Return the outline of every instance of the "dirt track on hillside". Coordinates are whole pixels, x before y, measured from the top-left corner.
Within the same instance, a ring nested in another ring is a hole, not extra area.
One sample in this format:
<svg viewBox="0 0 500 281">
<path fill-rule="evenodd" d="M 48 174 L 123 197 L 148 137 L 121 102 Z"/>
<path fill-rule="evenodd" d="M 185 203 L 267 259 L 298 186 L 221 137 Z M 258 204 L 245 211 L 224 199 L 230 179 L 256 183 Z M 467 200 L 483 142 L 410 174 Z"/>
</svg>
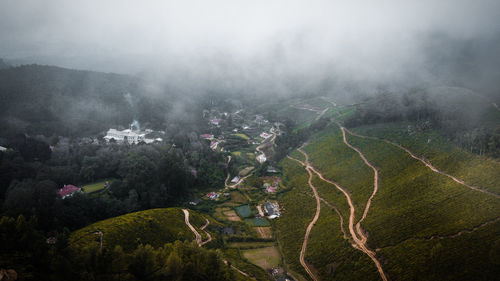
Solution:
<svg viewBox="0 0 500 281">
<path fill-rule="evenodd" d="M 325 179 L 322 174 L 315 169 L 309 162 L 309 157 L 307 153 L 300 148 L 297 150 L 302 153 L 305 157 L 305 163 L 299 160 L 288 156 L 289 158 L 298 162 L 305 166 L 307 171 L 310 175 L 309 182 L 311 181 L 311 174 L 314 173 L 322 180 L 328 183 L 333 185 L 340 191 L 344 194 L 350 207 L 350 212 L 349 221 L 348 225 L 349 231 L 354 242 L 353 247 L 363 252 L 369 256 L 372 260 L 377 268 L 381 277 L 384 281 L 388 281 L 386 275 L 382 268 L 380 261 L 376 258 L 376 254 L 373 250 L 369 249 L 366 244 L 367 238 L 363 231 L 359 231 L 359 234 L 355 229 L 354 223 L 355 219 L 355 208 L 351 198 L 348 192 L 342 187 L 338 183 Z M 310 182 L 311 187 L 315 193 L 317 204 L 319 204 L 319 196 L 317 193 L 316 188 L 314 188 Z M 307 245 L 308 233 L 306 230 L 306 235 L 304 238 L 304 242 L 303 247 L 304 249 L 304 244 Z M 302 250 L 301 253 L 301 263 L 308 273 L 309 273 L 307 266 L 302 263 Z M 311 229 L 312 227 L 310 223 Z"/>
<path fill-rule="evenodd" d="M 202 240 L 201 236 L 195 228 L 190 224 L 189 219 L 189 211 L 186 209 L 182 209 L 183 213 L 184 211 L 185 223 L 190 229 L 194 234 L 195 235 L 195 239 L 198 245 L 201 246 Z"/>
<path fill-rule="evenodd" d="M 413 158 L 421 162 L 431 170 L 435 172 L 445 176 L 462 185 L 470 189 L 481 192 L 487 194 L 496 198 L 500 198 L 500 195 L 472 185 L 470 185 L 452 175 L 446 173 L 438 169 L 428 160 L 422 157 L 420 157 L 415 154 L 408 149 L 394 142 L 388 140 L 375 137 L 360 135 L 353 132 L 343 127 L 342 128 L 350 134 L 357 137 L 378 140 L 383 141 L 396 147 L 406 152 Z"/>
<path fill-rule="evenodd" d="M 356 227 L 357 232 L 361 235 L 362 234 L 361 223 L 366 217 L 370 208 L 372 199 L 373 199 L 377 192 L 379 187 L 378 180 L 378 170 L 370 163 L 362 152 L 358 149 L 349 143 L 347 140 L 344 127 L 340 127 L 343 135 L 343 142 L 349 147 L 353 150 L 356 151 L 365 163 L 368 166 L 373 170 L 374 174 L 374 180 L 373 187 L 374 185 L 373 191 L 371 195 L 367 201 L 365 207 L 363 214 L 359 221 L 357 222 Z M 367 237 L 363 235 L 363 242 L 366 242 Z"/>
<path fill-rule="evenodd" d="M 294 158 L 290 157 L 289 158 L 294 160 L 302 164 L 305 168 L 309 175 L 308 183 L 313 192 L 316 202 L 316 209 L 315 214 L 313 218 L 306 229 L 306 233 L 305 233 L 303 242 L 299 257 L 299 261 L 310 277 L 314 280 L 320 280 L 313 272 L 310 266 L 306 263 L 305 258 L 305 254 L 307 250 L 307 246 L 309 238 L 310 233 L 314 225 L 318 219 L 320 214 L 320 198 L 317 191 L 312 182 L 313 173 L 311 172 L 307 154 L 306 154 L 299 149 L 306 157 L 306 161 L 304 162 Z"/>
</svg>

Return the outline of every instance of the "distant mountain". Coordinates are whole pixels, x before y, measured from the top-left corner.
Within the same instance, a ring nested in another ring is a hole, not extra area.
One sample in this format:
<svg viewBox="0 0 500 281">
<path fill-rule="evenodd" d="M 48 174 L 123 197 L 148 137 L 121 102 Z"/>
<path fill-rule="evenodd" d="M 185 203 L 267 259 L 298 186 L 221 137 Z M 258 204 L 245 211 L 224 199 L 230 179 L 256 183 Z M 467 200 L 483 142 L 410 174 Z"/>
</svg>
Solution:
<svg viewBox="0 0 500 281">
<path fill-rule="evenodd" d="M 52 66 L 30 65 L 0 69 L 0 123 L 0 130 L 3 134 L 26 133 L 50 135 L 81 136 L 98 133 L 106 130 L 111 126 L 121 125 L 126 126 L 135 118 L 141 119 L 146 113 L 149 122 L 162 122 L 161 115 L 157 119 L 154 113 L 160 111 L 163 115 L 166 105 L 160 101 L 153 101 L 144 88 L 142 80 L 131 76 L 97 72 L 66 69 Z"/>
</svg>

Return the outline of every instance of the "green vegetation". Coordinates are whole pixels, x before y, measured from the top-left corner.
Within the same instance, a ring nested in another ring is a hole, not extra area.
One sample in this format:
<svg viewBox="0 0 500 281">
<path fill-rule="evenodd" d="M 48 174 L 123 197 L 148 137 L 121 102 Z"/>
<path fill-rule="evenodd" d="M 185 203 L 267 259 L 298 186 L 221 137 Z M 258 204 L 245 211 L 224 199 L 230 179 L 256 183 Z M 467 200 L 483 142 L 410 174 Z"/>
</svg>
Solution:
<svg viewBox="0 0 500 281">
<path fill-rule="evenodd" d="M 240 205 L 242 206 L 235 207 L 235 209 L 239 216 L 243 218 L 247 218 L 251 216 L 252 214 L 252 212 L 249 206 L 250 205 Z"/>
<path fill-rule="evenodd" d="M 247 135 L 242 133 L 237 133 L 239 134 L 233 134 L 233 136 L 239 137 L 245 140 L 249 140 L 250 139 Z"/>
<path fill-rule="evenodd" d="M 275 267 L 279 266 L 280 262 L 280 255 L 276 247 L 272 246 L 268 247 L 253 249 L 243 250 L 242 252 L 244 257 L 254 264 L 266 270 Z"/>
<path fill-rule="evenodd" d="M 105 248 L 112 249 L 116 246 L 120 245 L 126 251 L 135 249 L 139 244 L 149 244 L 155 247 L 160 247 L 165 243 L 172 242 L 176 240 L 194 240 L 194 235 L 184 222 L 184 215 L 180 208 L 170 208 L 166 209 L 154 209 L 132 213 L 98 222 L 85 227 L 72 233 L 69 241 L 72 249 L 76 251 L 82 248 L 98 244 L 99 237 L 95 233 L 99 231 L 103 232 L 102 241 Z M 192 211 L 190 213 L 190 223 L 197 226 L 202 226 L 204 222 L 203 216 Z"/>
<path fill-rule="evenodd" d="M 230 242 L 232 243 L 228 243 L 228 247 L 242 249 L 252 249 L 266 247 L 270 247 L 275 245 L 275 242 Z"/>
<path fill-rule="evenodd" d="M 310 157 L 310 161 L 325 178 L 333 180 L 337 182 L 349 192 L 356 207 L 356 218 L 361 217 L 368 199 L 372 193 L 373 189 L 373 170 L 366 165 L 360 157 L 359 154 L 351 149 L 343 143 L 342 134 L 338 126 L 332 124 L 329 128 L 317 134 L 313 135 L 311 143 L 304 148 Z M 333 185 L 327 185 L 321 194 L 328 200 L 332 200 L 336 204 L 343 205 L 345 201 L 343 194 L 339 199 L 337 195 L 341 194 Z M 343 213 L 348 214 L 347 208 Z M 320 182 L 319 186 L 325 185 Z M 334 193 L 334 197 L 329 196 Z"/>
<path fill-rule="evenodd" d="M 246 224 L 247 223 L 251 226 L 256 226 L 254 227 L 263 226 L 270 226 L 270 224 L 268 220 L 264 218 L 249 218 L 245 219 Z"/>
<path fill-rule="evenodd" d="M 352 130 L 363 135 L 378 137 L 392 141 L 400 144 L 419 156 L 423 156 L 427 159 L 437 168 L 461 179 L 468 183 L 491 191 L 500 194 L 500 172 L 500 162 L 490 158 L 479 156 L 463 149 L 459 148 L 448 141 L 436 131 L 430 130 L 420 131 L 418 123 L 386 123 L 370 126 L 364 126 Z M 410 134 L 407 127 L 410 126 Z"/>
<path fill-rule="evenodd" d="M 391 279 L 412 280 L 452 280 L 491 279 L 498 275 L 496 252 L 500 244 L 498 237 L 498 215 L 500 208 L 500 201 L 492 196 L 469 189 L 433 171 L 398 148 L 382 141 L 361 138 L 348 135 L 348 141 L 363 152 L 370 162 L 379 169 L 379 190 L 373 200 L 367 217 L 362 224 L 368 235 L 368 243 L 371 249 L 379 249 L 377 255 L 382 261 L 384 269 Z M 322 280 L 342 280 L 379 279 L 378 274 L 372 262 L 368 257 L 352 247 L 350 241 L 343 239 L 338 215 L 323 203 L 320 218 L 312 230 L 305 259 L 316 269 Z M 327 178 L 339 183 L 349 191 L 357 209 L 356 216 L 358 220 L 373 188 L 373 172 L 364 164 L 359 156 L 342 142 L 342 134 L 337 126 L 331 126 L 321 132 L 312 136 L 309 144 L 304 148 L 309 154 L 311 163 Z M 475 184 L 479 182 L 493 190 L 500 171 L 498 164 L 491 164 L 488 159 L 470 154 L 448 144 L 443 139 L 433 134 L 431 144 L 424 143 L 430 135 L 413 134 L 409 137 L 387 125 L 383 127 L 369 126 L 361 128 L 358 132 L 380 136 L 388 136 L 415 151 L 424 155 L 439 167 L 452 167 L 455 160 L 465 180 Z M 294 188 L 280 196 L 280 202 L 286 210 L 276 224 L 279 239 L 286 262 L 292 269 L 303 273 L 297 258 L 304 235 L 296 229 L 305 228 L 314 212 L 314 200 L 307 184 L 307 174 L 297 162 L 285 158 L 282 162 L 284 184 Z M 344 228 L 347 229 L 348 209 L 344 196 L 331 185 L 324 182 L 315 176 L 313 182 L 321 196 L 339 209 L 344 218 Z M 293 156 L 303 160 L 298 153 L 294 151 Z M 479 172 L 480 167 L 484 169 L 484 173 Z M 475 175 L 477 182 L 471 182 Z M 418 140 L 411 143 L 411 138 Z M 435 236 L 444 237 L 431 239 Z"/>
<path fill-rule="evenodd" d="M 284 263 L 288 265 L 292 271 L 297 272 L 302 275 L 307 276 L 307 274 L 299 262 L 299 255 L 306 228 L 308 224 L 314 215 L 315 210 L 314 199 L 306 193 L 311 191 L 307 184 L 308 175 L 304 168 L 294 161 L 286 158 L 281 162 L 283 170 L 283 185 L 290 187 L 289 191 L 280 194 L 279 199 L 280 205 L 283 210 L 281 217 L 275 222 L 276 226 L 276 236 L 282 250 Z"/>
<path fill-rule="evenodd" d="M 110 185 L 112 183 L 113 179 L 107 179 L 103 180 L 89 184 L 82 186 L 83 191 L 86 193 L 91 193 L 102 190 L 105 186 L 105 185 L 107 181 Z"/>
</svg>

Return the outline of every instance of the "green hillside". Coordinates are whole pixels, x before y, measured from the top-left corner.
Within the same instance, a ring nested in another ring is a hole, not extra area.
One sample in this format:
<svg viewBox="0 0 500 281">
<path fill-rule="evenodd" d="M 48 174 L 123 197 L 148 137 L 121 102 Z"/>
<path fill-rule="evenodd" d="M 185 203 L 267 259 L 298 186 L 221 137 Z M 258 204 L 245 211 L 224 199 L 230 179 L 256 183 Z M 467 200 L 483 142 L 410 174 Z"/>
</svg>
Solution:
<svg viewBox="0 0 500 281">
<path fill-rule="evenodd" d="M 500 219 L 500 199 L 471 189 L 433 171 L 398 147 L 379 140 L 362 138 L 347 134 L 348 143 L 358 148 L 379 171 L 379 189 L 372 201 L 371 207 L 362 226 L 368 237 L 367 245 L 376 252 L 384 270 L 391 280 L 491 280 L 500 273 L 498 268 Z M 404 145 L 427 158 L 437 167 L 469 183 L 493 192 L 498 192 L 500 165 L 493 160 L 475 155 L 451 145 L 445 139 L 433 133 L 431 143 L 424 142 L 431 133 L 406 136 L 402 133 L 402 126 L 395 124 L 386 124 L 385 126 L 373 125 L 360 128 L 356 132 L 389 138 Z M 350 238 L 344 239 L 340 227 L 339 217 L 326 203 L 322 203 L 321 214 L 311 233 L 305 260 L 316 270 L 322 280 L 376 280 L 380 278 L 372 261 L 364 253 L 351 247 Z M 341 130 L 334 124 L 312 137 L 304 148 L 309 155 L 311 164 L 328 179 L 337 182 L 347 190 L 353 200 L 357 223 L 373 190 L 373 172 L 362 160 L 357 153 L 343 143 Z M 284 184 L 293 188 L 280 198 L 285 210 L 277 225 L 280 241 L 284 249 L 285 260 L 297 271 L 306 275 L 297 259 L 303 239 L 304 230 L 314 214 L 314 199 L 307 183 L 307 174 L 302 166 L 293 160 L 282 160 Z M 321 197 L 341 212 L 346 230 L 349 212 L 345 197 L 333 186 L 314 176 L 313 183 Z M 297 153 L 291 155 L 301 160 Z M 296 233 L 291 235 L 293 227 Z"/>
<path fill-rule="evenodd" d="M 97 244 L 99 239 L 95 233 L 99 231 L 103 231 L 103 248 L 112 249 L 119 244 L 126 251 L 135 250 L 139 244 L 148 244 L 156 248 L 161 246 L 166 243 L 174 242 L 176 240 L 194 240 L 194 235 L 185 223 L 184 218 L 184 214 L 180 208 L 167 208 L 165 209 L 154 209 L 132 213 L 113 218 L 108 219 L 92 224 L 72 233 L 69 241 L 72 249 L 76 250 L 88 246 Z M 205 222 L 204 216 L 194 211 L 190 211 L 190 221 L 193 226 L 197 227 L 201 227 Z"/>
</svg>

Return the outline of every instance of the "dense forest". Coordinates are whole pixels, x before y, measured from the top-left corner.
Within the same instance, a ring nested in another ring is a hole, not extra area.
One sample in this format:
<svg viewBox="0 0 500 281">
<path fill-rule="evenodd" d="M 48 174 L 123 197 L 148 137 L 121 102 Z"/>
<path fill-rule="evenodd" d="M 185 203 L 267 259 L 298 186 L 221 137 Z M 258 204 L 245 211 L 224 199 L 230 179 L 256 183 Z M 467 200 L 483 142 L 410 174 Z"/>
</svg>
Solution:
<svg viewBox="0 0 500 281">
<path fill-rule="evenodd" d="M 414 122 L 417 130 L 428 130 L 435 129 L 459 146 L 471 152 L 481 155 L 487 155 L 496 158 L 500 157 L 500 126 L 496 121 L 500 113 L 492 101 L 469 90 L 461 88 L 440 87 L 428 89 L 411 89 L 401 93 L 382 90 L 375 94 L 364 99 L 362 103 L 358 104 L 354 115 L 344 122 L 347 127 L 354 127 L 369 124 L 389 122 L 407 121 Z"/>
<path fill-rule="evenodd" d="M 20 67 L 0 68 L 0 112 L 1 128 L 3 135 L 21 132 L 31 134 L 58 135 L 79 137 L 93 135 L 106 130 L 113 126 L 126 126 L 134 119 L 145 120 L 154 128 L 165 127 L 165 113 L 170 108 L 165 99 L 154 98 L 150 90 L 146 89 L 143 82 L 139 79 L 131 76 L 85 71 L 71 70 L 57 67 L 34 65 L 25 65 Z"/>
</svg>

